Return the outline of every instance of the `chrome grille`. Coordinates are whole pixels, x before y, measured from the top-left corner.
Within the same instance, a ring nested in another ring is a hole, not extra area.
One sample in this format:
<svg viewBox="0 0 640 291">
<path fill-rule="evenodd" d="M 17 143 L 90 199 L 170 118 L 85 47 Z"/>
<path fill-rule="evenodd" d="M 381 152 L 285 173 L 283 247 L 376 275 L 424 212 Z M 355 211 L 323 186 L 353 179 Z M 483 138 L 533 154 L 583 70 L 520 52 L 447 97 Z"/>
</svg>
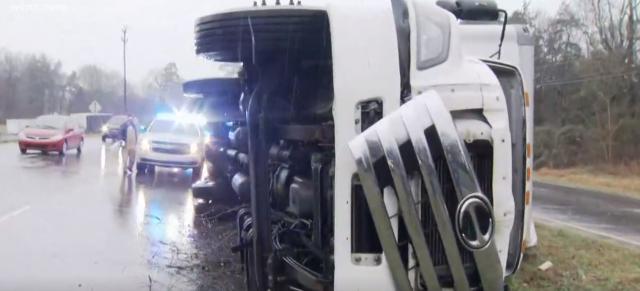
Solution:
<svg viewBox="0 0 640 291">
<path fill-rule="evenodd" d="M 479 287 L 485 290 L 498 290 L 504 287 L 503 272 L 492 234 L 483 239 L 485 243 L 470 251 L 468 236 L 466 249 L 462 247 L 460 233 L 470 229 L 474 226 L 454 223 L 460 201 L 471 199 L 490 200 L 492 195 L 492 173 L 491 156 L 475 150 L 474 145 L 466 145 L 461 141 L 450 113 L 436 92 L 429 92 L 414 98 L 392 114 L 383 119 L 354 139 L 349 145 L 357 166 L 358 173 L 380 242 L 398 290 L 412 290 L 407 274 L 409 269 L 415 269 L 420 278 L 419 283 L 427 290 L 439 290 L 444 287 L 453 287 L 457 290 L 468 290 Z M 382 198 L 383 189 L 396 194 L 400 213 L 388 213 Z M 477 232 L 479 222 L 495 223 L 492 214 L 482 217 L 474 210 L 463 214 L 469 214 L 475 225 Z M 397 240 L 390 220 L 399 216 L 407 233 L 399 233 Z M 410 178 L 417 172 L 421 178 L 422 191 L 412 190 Z M 414 265 L 410 266 L 405 256 L 405 241 L 412 245 Z M 383 172 L 389 171 L 392 180 L 381 178 L 379 165 L 383 165 Z"/>
<path fill-rule="evenodd" d="M 421 208 L 423 220 L 422 221 L 424 233 L 431 247 L 432 255 L 438 273 L 438 277 L 443 287 L 448 288 L 453 288 L 453 281 L 440 235 L 429 203 L 424 203 Z M 490 144 L 485 145 L 467 144 L 467 149 L 471 158 L 472 164 L 482 191 L 490 201 L 493 201 L 492 177 L 493 175 L 493 157 L 492 148 Z M 433 150 L 434 158 L 438 179 L 442 189 L 442 194 L 452 221 L 457 207 L 456 191 L 450 176 L 446 159 L 442 156 L 440 143 L 429 143 Z M 479 282 L 472 252 L 457 244 L 466 274 L 472 287 L 478 286 Z M 427 130 L 428 140 L 435 140 L 438 136 L 434 131 Z M 421 197 L 427 197 L 426 191 L 423 187 Z"/>
<path fill-rule="evenodd" d="M 153 152 L 167 154 L 181 155 L 185 155 L 190 153 L 190 146 L 189 144 L 154 141 L 151 144 L 151 149 Z"/>
</svg>

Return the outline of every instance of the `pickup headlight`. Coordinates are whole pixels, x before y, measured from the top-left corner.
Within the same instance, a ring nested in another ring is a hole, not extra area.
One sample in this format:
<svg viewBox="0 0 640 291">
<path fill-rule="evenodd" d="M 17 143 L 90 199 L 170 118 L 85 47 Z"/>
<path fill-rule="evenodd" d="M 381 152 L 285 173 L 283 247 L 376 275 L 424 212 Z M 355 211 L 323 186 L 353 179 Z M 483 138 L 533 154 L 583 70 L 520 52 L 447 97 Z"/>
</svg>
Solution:
<svg viewBox="0 0 640 291">
<path fill-rule="evenodd" d="M 144 151 L 150 151 L 151 147 L 150 141 L 149 140 L 145 138 L 144 140 L 143 138 L 140 144 L 140 148 Z"/>
<path fill-rule="evenodd" d="M 199 147 L 200 146 L 196 143 L 192 143 L 190 146 L 190 153 L 193 155 L 197 154 Z"/>
</svg>

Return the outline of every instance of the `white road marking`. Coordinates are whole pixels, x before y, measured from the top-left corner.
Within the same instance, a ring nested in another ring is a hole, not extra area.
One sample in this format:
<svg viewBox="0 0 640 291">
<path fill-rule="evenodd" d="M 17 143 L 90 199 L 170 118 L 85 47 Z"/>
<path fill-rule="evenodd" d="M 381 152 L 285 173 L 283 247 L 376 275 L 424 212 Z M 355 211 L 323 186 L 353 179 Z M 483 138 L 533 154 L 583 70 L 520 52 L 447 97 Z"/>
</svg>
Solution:
<svg viewBox="0 0 640 291">
<path fill-rule="evenodd" d="M 628 244 L 635 246 L 640 247 L 640 242 L 614 235 L 587 228 L 579 225 L 558 220 L 547 217 L 543 218 L 538 217 L 534 219 L 540 222 L 545 222 L 555 224 L 564 225 L 564 226 L 580 230 L 581 231 L 599 236 L 615 240 Z"/>
<path fill-rule="evenodd" d="M 1 223 L 11 218 L 19 215 L 26 211 L 30 210 L 31 207 L 29 206 L 25 206 L 21 208 L 9 213 L 4 215 L 1 217 L 0 218 L 0 223 Z"/>
</svg>

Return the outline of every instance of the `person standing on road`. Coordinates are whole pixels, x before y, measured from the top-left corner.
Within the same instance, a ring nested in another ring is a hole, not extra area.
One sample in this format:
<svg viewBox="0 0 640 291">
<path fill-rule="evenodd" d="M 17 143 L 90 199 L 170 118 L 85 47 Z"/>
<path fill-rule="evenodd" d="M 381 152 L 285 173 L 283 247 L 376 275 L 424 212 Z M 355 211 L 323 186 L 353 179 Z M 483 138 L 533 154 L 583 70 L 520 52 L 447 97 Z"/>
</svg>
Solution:
<svg viewBox="0 0 640 291">
<path fill-rule="evenodd" d="M 128 174 L 132 173 L 135 165 L 136 159 L 136 151 L 138 135 L 137 131 L 137 127 L 135 122 L 133 116 L 129 115 L 127 120 L 123 126 L 124 148 L 123 147 L 124 157 L 123 156 L 124 162 L 125 169 L 123 170 Z"/>
</svg>

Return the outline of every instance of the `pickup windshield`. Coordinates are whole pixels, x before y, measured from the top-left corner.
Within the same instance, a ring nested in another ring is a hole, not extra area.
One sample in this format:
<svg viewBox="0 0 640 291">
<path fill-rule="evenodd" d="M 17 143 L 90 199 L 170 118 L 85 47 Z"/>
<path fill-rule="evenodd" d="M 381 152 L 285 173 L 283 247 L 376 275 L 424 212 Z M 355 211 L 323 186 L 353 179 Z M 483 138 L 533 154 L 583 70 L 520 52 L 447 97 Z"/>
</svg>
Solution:
<svg viewBox="0 0 640 291">
<path fill-rule="evenodd" d="M 183 123 L 170 120 L 157 120 L 152 123 L 149 129 L 149 133 L 160 133 L 173 134 L 187 136 L 198 136 L 199 132 L 197 126 L 191 123 Z"/>
</svg>

